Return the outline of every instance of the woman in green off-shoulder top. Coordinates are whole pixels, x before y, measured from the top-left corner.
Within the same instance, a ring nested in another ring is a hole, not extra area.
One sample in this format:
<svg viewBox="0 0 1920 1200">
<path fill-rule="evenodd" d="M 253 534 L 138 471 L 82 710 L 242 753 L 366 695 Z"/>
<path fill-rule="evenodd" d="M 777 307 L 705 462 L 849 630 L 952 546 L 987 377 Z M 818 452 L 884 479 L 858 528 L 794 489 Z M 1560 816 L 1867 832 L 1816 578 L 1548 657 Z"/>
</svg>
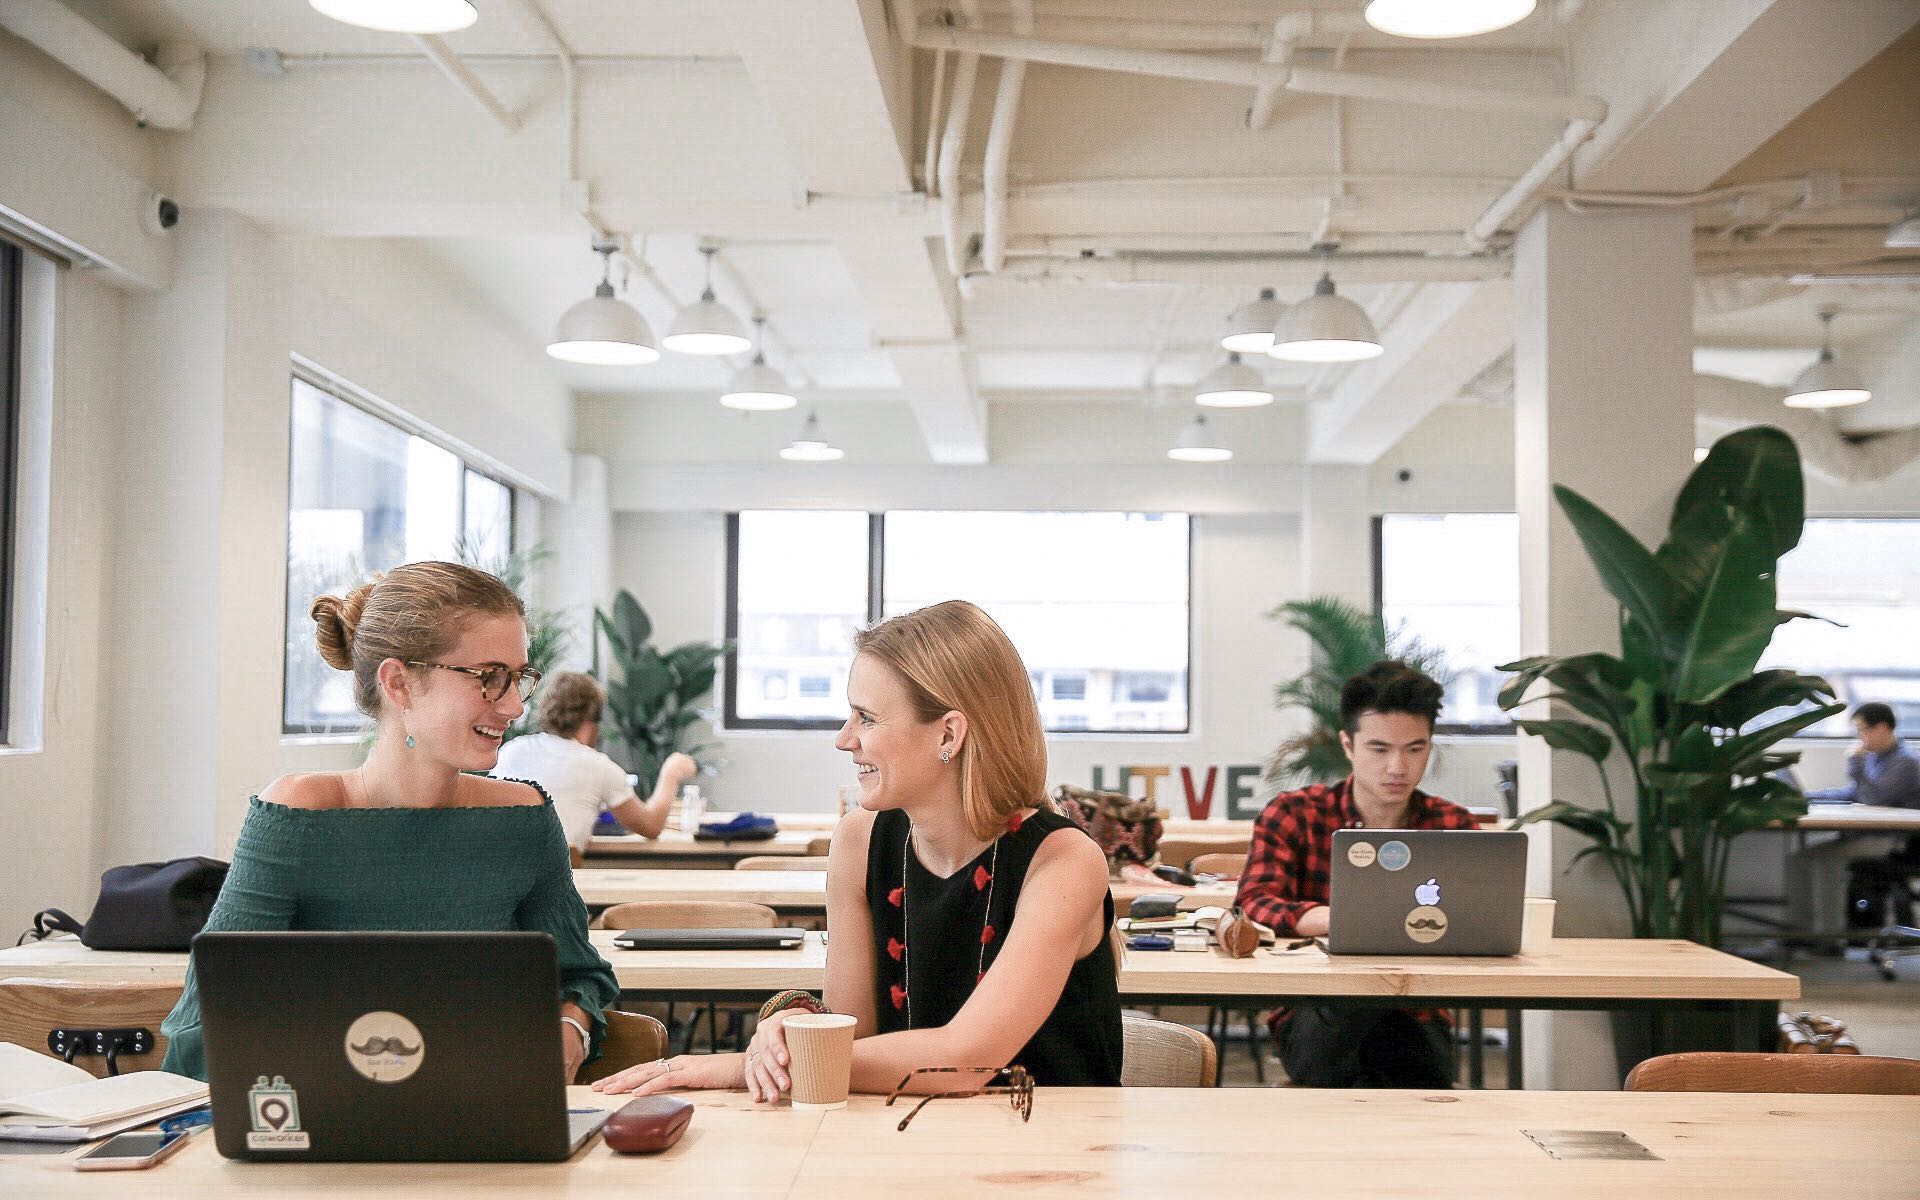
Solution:
<svg viewBox="0 0 1920 1200">
<path fill-rule="evenodd" d="M 525 930 L 548 932 L 557 944 L 561 982 L 557 1018 L 563 1025 L 567 1079 L 596 1051 L 604 1029 L 602 1011 L 619 993 L 613 972 L 588 942 L 586 910 L 573 885 L 566 839 L 548 796 L 534 784 L 476 776 L 494 765 L 505 729 L 521 712 L 538 674 L 527 667 L 524 609 L 512 591 L 491 575 L 458 564 L 429 562 L 405 565 L 343 597 L 321 596 L 312 606 L 320 652 L 329 665 L 353 672 L 356 703 L 378 722 L 374 745 L 357 771 L 284 776 L 251 801 L 227 879 L 206 927 L 210 930 Z M 190 967 L 182 998 L 161 1028 L 169 1041 L 164 1069 L 204 1079 L 206 1072 L 196 980 Z"/>
</svg>

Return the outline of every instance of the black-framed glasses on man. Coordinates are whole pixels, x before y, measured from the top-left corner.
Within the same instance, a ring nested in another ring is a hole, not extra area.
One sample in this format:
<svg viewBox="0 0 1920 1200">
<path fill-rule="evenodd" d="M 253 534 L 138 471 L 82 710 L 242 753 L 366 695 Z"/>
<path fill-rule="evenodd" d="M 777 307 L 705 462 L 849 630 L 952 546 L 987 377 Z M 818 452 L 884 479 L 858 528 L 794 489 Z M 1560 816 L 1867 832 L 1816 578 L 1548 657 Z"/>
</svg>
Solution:
<svg viewBox="0 0 1920 1200">
<path fill-rule="evenodd" d="M 983 1067 L 923 1067 L 910 1072 L 889 1095 L 885 1103 L 890 1106 L 903 1095 L 916 1076 L 936 1074 L 965 1074 L 985 1076 L 985 1082 L 978 1087 L 937 1092 L 925 1095 L 898 1123 L 897 1130 L 904 1131 L 913 1118 L 931 1101 L 943 1098 L 963 1098 L 989 1094 L 1007 1094 L 1013 1109 L 1024 1122 L 1030 1121 L 1033 1106 L 1034 1082 L 1029 1072 L 1022 1066 L 1016 1064 L 996 1069 Z M 1003 1076 L 1008 1080 L 1004 1085 L 994 1083 Z"/>
<path fill-rule="evenodd" d="M 523 703 L 527 701 L 542 678 L 541 672 L 531 666 L 512 670 L 502 665 L 466 666 L 404 659 L 409 666 L 442 669 L 466 674 L 479 681 L 483 698 L 490 703 L 500 700 L 509 687 L 515 687 Z"/>
</svg>

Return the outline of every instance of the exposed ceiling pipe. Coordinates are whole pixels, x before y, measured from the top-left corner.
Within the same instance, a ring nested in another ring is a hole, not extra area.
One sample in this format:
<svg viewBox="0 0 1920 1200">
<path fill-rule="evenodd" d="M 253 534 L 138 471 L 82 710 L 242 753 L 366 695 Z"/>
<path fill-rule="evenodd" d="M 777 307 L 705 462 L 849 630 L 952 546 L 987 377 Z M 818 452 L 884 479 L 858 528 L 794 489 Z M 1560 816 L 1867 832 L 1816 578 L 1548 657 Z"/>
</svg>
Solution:
<svg viewBox="0 0 1920 1200">
<path fill-rule="evenodd" d="M 1290 66 L 1295 51 L 1301 42 L 1313 37 L 1337 34 L 1343 37 L 1365 29 L 1364 20 L 1359 13 L 1310 11 L 1283 13 L 1275 20 L 1270 37 L 1262 55 L 1263 63 L 1280 67 Z M 1246 122 L 1248 130 L 1263 130 L 1271 124 L 1285 89 L 1282 83 L 1266 82 L 1258 85 Z"/>
<path fill-rule="evenodd" d="M 983 190 L 982 261 L 988 273 L 1000 270 L 1006 262 L 1008 177 L 1011 145 L 1024 85 L 1026 61 L 1006 58 L 1001 65 L 985 154 Z M 1032 0 L 1014 0 L 1013 19 L 1014 31 L 1020 35 L 1030 34 L 1033 24 Z"/>
<path fill-rule="evenodd" d="M 1559 137 L 1511 187 L 1491 204 L 1466 230 L 1465 239 L 1469 249 L 1484 250 L 1504 224 L 1532 199 L 1550 176 L 1570 160 L 1579 147 L 1592 138 L 1601 120 L 1576 117 L 1569 121 Z"/>
<path fill-rule="evenodd" d="M 970 121 L 973 96 L 976 89 L 979 58 L 977 54 L 963 53 L 957 59 L 945 130 L 940 150 L 937 177 L 942 203 L 941 217 L 947 262 L 950 273 L 957 279 L 964 275 L 967 257 L 961 231 L 962 190 L 960 184 L 960 173 Z M 978 0 L 962 0 L 962 12 L 969 21 L 978 21 Z M 908 4 L 906 11 L 909 19 L 903 23 L 903 28 L 915 28 L 912 6 Z"/>
<path fill-rule="evenodd" d="M 577 153 L 577 123 L 578 93 L 576 56 L 539 0 L 521 0 L 522 7 L 542 29 L 554 48 L 562 73 L 562 111 L 566 180 L 569 189 L 580 190 L 582 203 L 590 202 L 585 187 L 579 180 Z"/>
<path fill-rule="evenodd" d="M 1324 269 L 1319 255 L 1128 255 L 1066 259 L 1016 258 L 990 279 L 1038 285 L 1193 284 L 1238 287 L 1313 285 Z M 1440 257 L 1417 255 L 1342 255 L 1339 266 L 1341 284 L 1482 281 L 1509 277 L 1511 261 L 1499 255 Z"/>
<path fill-rule="evenodd" d="M 943 100 L 949 55 L 944 51 L 937 51 L 929 99 L 927 128 L 922 175 L 922 189 L 933 197 L 939 196 L 937 171 Z"/>
<path fill-rule="evenodd" d="M 1701 424 L 1718 427 L 1716 432 L 1764 424 L 1780 427 L 1794 439 L 1806 468 L 1837 484 L 1863 484 L 1887 479 L 1920 459 L 1920 429 L 1910 429 L 1858 438 L 1846 435 L 1828 415 L 1814 410 L 1790 409 L 1783 404 L 1786 390 L 1710 374 L 1695 374 L 1696 417 Z"/>
<path fill-rule="evenodd" d="M 429 60 L 484 112 L 510 134 L 518 131 L 518 121 L 490 90 L 452 50 L 439 35 L 412 35 L 412 39 Z"/>
<path fill-rule="evenodd" d="M 189 128 L 201 102 L 206 70 L 206 58 L 197 48 L 164 42 L 158 55 L 159 65 L 149 64 L 57 0 L 0 0 L 0 28 L 30 43 L 126 107 L 140 124 L 170 130 Z"/>
<path fill-rule="evenodd" d="M 903 24 L 903 37 L 916 46 L 1084 68 L 1258 88 L 1263 82 L 1306 93 L 1378 100 L 1454 110 L 1521 113 L 1598 122 L 1606 117 L 1606 103 L 1596 98 L 1411 80 L 1308 67 L 1287 66 L 1197 54 L 1088 45 L 959 29 L 944 26 Z"/>
</svg>

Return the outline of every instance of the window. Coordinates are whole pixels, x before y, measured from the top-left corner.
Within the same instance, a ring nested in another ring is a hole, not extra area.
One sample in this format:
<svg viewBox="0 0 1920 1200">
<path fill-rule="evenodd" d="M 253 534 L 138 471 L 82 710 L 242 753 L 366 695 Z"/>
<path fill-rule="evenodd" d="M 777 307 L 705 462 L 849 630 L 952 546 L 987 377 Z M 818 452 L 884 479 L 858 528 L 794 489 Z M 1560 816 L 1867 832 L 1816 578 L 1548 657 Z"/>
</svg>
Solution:
<svg viewBox="0 0 1920 1200">
<path fill-rule="evenodd" d="M 1415 637 L 1443 652 L 1451 675 L 1439 728 L 1446 732 L 1506 732 L 1511 723 L 1496 704 L 1503 677 L 1494 667 L 1519 658 L 1518 532 L 1515 514 L 1389 514 L 1376 521 L 1377 606 L 1390 632 Z"/>
<path fill-rule="evenodd" d="M 1186 514 L 895 511 L 883 514 L 816 512 L 745 512 L 730 519 L 728 637 L 737 641 L 726 684 L 726 724 L 732 728 L 833 728 L 846 716 L 845 682 L 854 631 L 879 619 L 959 596 L 977 602 L 1001 624 L 1026 662 L 1045 725 L 1050 731 L 1183 732 L 1188 729 L 1190 527 Z M 770 697 L 763 682 L 775 673 L 795 678 L 793 693 Z"/>
<path fill-rule="evenodd" d="M 1920 519 L 1808 519 L 1799 546 L 1781 560 L 1778 575 L 1778 604 L 1781 609 L 1810 612 L 1827 621 L 1791 621 L 1778 628 L 1760 668 L 1786 667 L 1826 678 L 1849 710 L 1806 731 L 1808 736 L 1853 737 L 1849 711 L 1862 702 L 1881 701 L 1894 708 L 1898 729 L 1909 734 L 1920 729 Z"/>
<path fill-rule="evenodd" d="M 20 248 L 0 241 L 0 744 L 7 742 L 10 725 L 9 701 L 12 685 L 11 669 L 17 473 L 16 468 L 19 419 L 19 348 L 23 266 Z"/>
<path fill-rule="evenodd" d="M 351 676 L 325 666 L 315 646 L 307 608 L 314 597 L 354 586 L 369 575 L 413 560 L 462 558 L 481 564 L 496 563 L 511 550 L 514 505 L 512 489 L 466 465 L 458 456 L 298 377 L 293 380 L 283 732 L 322 733 L 362 728 L 366 722 L 354 707 Z"/>
</svg>

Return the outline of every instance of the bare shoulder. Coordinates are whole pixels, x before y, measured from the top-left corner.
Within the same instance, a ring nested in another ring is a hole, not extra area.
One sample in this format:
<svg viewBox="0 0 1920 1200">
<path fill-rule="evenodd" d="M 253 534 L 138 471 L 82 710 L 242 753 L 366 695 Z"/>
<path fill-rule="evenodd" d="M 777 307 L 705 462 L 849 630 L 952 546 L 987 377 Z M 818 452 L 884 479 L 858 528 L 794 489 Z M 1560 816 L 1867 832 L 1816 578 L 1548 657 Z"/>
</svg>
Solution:
<svg viewBox="0 0 1920 1200">
<path fill-rule="evenodd" d="M 1104 890 L 1108 884 L 1108 865 L 1104 854 L 1096 843 L 1079 828 L 1059 828 L 1047 835 L 1035 852 L 1029 872 L 1059 879 L 1066 886 L 1078 887 L 1083 885 L 1094 890 Z"/>
<path fill-rule="evenodd" d="M 539 806 L 545 803 L 545 796 L 537 787 L 525 781 L 498 779 L 488 776 L 461 775 L 460 806 L 485 807 Z"/>
<path fill-rule="evenodd" d="M 280 776 L 261 792 L 259 798 L 263 801 L 293 809 L 322 810 L 342 808 L 349 804 L 344 772 L 313 772 Z"/>
<path fill-rule="evenodd" d="M 829 888 L 851 887 L 864 890 L 869 846 L 876 813 L 856 807 L 843 816 L 836 825 L 829 846 Z"/>
</svg>

